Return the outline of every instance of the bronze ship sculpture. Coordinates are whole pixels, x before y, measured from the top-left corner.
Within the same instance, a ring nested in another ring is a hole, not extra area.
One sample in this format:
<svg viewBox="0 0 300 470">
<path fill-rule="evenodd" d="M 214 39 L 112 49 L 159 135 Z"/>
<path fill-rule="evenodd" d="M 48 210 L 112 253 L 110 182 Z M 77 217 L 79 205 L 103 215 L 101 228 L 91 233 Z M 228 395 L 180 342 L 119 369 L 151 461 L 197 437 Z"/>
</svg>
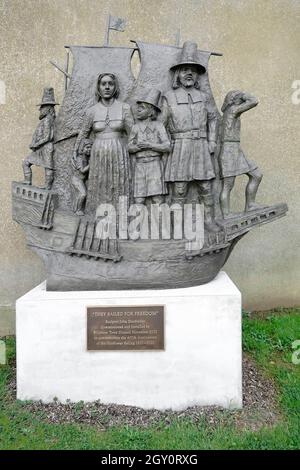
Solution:
<svg viewBox="0 0 300 470">
<path fill-rule="evenodd" d="M 225 98 L 221 115 L 216 106 L 209 82 L 208 63 L 212 52 L 199 50 L 194 42 L 187 41 L 182 47 L 147 43 L 136 41 L 128 47 L 67 46 L 73 57 L 72 74 L 66 73 L 67 88 L 57 116 L 53 87 L 46 88 L 41 102 L 39 122 L 30 146 L 31 154 L 23 160 L 24 182 L 12 182 L 13 219 L 20 224 L 25 232 L 28 246 L 43 259 L 47 272 L 47 290 L 97 290 L 178 288 L 198 285 L 212 281 L 224 265 L 236 243 L 253 228 L 285 216 L 288 207 L 285 203 L 269 206 L 256 204 L 256 194 L 263 175 L 256 164 L 245 156 L 240 145 L 241 114 L 258 105 L 258 100 L 247 92 L 230 91 Z M 230 212 L 230 194 L 237 175 L 248 175 L 244 211 L 235 213 Z M 45 169 L 45 188 L 36 187 L 32 181 L 31 165 L 37 165 Z M 132 75 L 131 58 L 137 51 L 140 57 L 141 69 L 137 79 Z M 189 237 L 185 226 L 188 210 L 190 214 L 189 223 L 196 238 Z"/>
</svg>

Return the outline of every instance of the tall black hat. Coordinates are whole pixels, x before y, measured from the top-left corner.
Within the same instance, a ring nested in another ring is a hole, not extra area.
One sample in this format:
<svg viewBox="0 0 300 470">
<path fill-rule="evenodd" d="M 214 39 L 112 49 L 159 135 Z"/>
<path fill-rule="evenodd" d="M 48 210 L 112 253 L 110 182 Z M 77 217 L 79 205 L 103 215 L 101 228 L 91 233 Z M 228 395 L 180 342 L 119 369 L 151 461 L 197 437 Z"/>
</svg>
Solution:
<svg viewBox="0 0 300 470">
<path fill-rule="evenodd" d="M 153 88 L 148 90 L 147 91 L 144 96 L 144 97 L 137 100 L 137 104 L 140 103 L 146 103 L 150 104 L 156 108 L 160 113 L 161 109 L 159 106 L 159 105 L 161 94 L 160 90 L 158 90 Z"/>
<path fill-rule="evenodd" d="M 183 45 L 179 61 L 169 69 L 174 71 L 177 67 L 187 65 L 192 65 L 197 67 L 200 74 L 201 73 L 202 74 L 206 72 L 206 67 L 202 64 L 199 62 L 197 48 L 197 44 L 193 42 L 189 41 L 186 41 Z"/>
<path fill-rule="evenodd" d="M 42 102 L 37 105 L 37 106 L 50 105 L 57 105 L 60 104 L 55 101 L 54 93 L 54 89 L 51 87 L 45 87 L 43 93 Z"/>
</svg>

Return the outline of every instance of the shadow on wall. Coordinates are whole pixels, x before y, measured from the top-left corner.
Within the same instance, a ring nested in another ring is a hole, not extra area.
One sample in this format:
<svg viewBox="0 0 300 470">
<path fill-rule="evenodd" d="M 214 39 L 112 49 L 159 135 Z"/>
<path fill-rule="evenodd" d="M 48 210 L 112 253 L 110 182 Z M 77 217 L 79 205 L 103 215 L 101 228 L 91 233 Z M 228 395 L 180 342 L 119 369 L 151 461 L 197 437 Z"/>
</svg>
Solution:
<svg viewBox="0 0 300 470">
<path fill-rule="evenodd" d="M 0 307 L 0 337 L 8 336 L 11 335 L 15 334 L 15 310 L 11 307 Z"/>
</svg>

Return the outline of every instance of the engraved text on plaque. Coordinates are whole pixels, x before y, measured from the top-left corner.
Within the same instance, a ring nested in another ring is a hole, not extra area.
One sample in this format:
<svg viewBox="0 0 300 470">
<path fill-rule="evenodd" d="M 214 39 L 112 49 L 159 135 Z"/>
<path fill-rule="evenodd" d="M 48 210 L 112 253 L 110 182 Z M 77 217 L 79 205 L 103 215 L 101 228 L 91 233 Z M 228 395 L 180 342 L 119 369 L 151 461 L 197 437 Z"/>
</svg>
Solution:
<svg viewBox="0 0 300 470">
<path fill-rule="evenodd" d="M 164 349 L 164 306 L 155 306 L 150 306 L 87 307 L 87 350 L 160 350 Z"/>
</svg>

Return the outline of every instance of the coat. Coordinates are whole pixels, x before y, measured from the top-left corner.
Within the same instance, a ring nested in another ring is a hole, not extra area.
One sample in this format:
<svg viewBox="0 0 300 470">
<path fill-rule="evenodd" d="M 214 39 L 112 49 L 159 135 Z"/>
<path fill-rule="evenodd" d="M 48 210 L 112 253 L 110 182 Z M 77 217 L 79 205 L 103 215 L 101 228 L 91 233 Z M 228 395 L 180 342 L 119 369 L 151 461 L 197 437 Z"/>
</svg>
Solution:
<svg viewBox="0 0 300 470">
<path fill-rule="evenodd" d="M 165 171 L 165 180 L 171 182 L 187 182 L 195 180 L 209 180 L 215 178 L 215 173 L 213 161 L 208 146 L 209 141 L 216 141 L 216 132 L 217 116 L 215 112 L 209 107 L 207 95 L 196 88 L 187 89 L 181 88 L 167 92 L 163 98 L 163 107 L 162 118 L 170 135 L 172 142 L 172 150 L 167 159 Z"/>
<path fill-rule="evenodd" d="M 239 105 L 232 105 L 227 107 L 224 112 L 222 119 L 221 146 L 219 157 L 220 177 L 232 177 L 248 173 L 256 169 L 257 167 L 256 163 L 246 158 L 241 148 L 240 143 L 241 120 L 240 118 L 241 114 L 257 105 L 257 100 L 253 97 Z"/>
<path fill-rule="evenodd" d="M 53 131 L 54 117 L 49 114 L 42 119 L 40 121 L 33 135 L 32 140 L 30 147 L 33 151 L 26 159 L 28 163 L 50 169 L 53 169 L 53 152 L 54 148 L 53 143 Z"/>
</svg>

